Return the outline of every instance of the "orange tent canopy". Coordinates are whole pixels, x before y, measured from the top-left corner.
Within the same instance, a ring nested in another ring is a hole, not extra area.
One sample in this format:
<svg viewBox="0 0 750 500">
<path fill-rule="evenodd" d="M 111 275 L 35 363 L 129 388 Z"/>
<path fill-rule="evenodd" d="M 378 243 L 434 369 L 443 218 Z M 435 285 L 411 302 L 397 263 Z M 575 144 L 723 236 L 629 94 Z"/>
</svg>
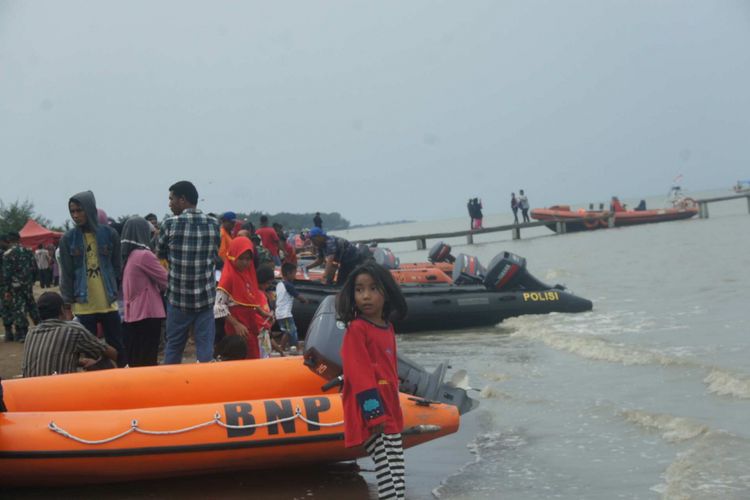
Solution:
<svg viewBox="0 0 750 500">
<path fill-rule="evenodd" d="M 59 232 L 49 230 L 38 223 L 34 219 L 29 219 L 20 232 L 21 244 L 27 248 L 36 249 L 39 244 L 45 245 L 52 244 L 56 244 L 64 234 Z"/>
</svg>

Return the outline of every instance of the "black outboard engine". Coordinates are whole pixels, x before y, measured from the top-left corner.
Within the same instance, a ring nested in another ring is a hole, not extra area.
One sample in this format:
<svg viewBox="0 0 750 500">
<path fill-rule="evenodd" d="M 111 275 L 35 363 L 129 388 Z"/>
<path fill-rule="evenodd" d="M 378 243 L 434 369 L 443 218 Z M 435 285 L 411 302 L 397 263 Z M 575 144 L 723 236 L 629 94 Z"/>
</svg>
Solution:
<svg viewBox="0 0 750 500">
<path fill-rule="evenodd" d="M 340 351 L 345 331 L 345 325 L 336 319 L 335 304 L 335 296 L 328 296 L 321 303 L 316 312 L 306 333 L 304 356 L 304 364 L 314 372 L 327 380 L 334 379 L 343 373 Z M 442 382 L 449 366 L 447 362 L 441 363 L 432 375 L 419 365 L 399 354 L 398 359 L 398 373 L 400 381 L 399 391 L 421 398 L 453 405 L 457 407 L 461 415 L 477 407 L 479 403 L 469 397 L 464 389 Z"/>
<path fill-rule="evenodd" d="M 526 262 L 525 258 L 509 252 L 502 252 L 491 261 L 483 281 L 485 285 L 489 290 L 510 290 L 514 289 L 521 290 L 547 290 L 553 288 L 537 279 L 526 270 Z M 563 288 L 559 284 L 554 288 Z"/>
<path fill-rule="evenodd" d="M 429 262 L 434 263 L 445 262 L 452 263 L 456 260 L 451 254 L 451 246 L 441 241 L 440 241 L 433 245 L 428 253 L 428 258 Z"/>
<path fill-rule="evenodd" d="M 355 246 L 360 262 L 364 262 L 368 260 L 373 258 L 373 254 L 371 248 L 367 245 L 363 243 L 357 243 Z"/>
<path fill-rule="evenodd" d="M 487 271 L 480 263 L 477 257 L 464 254 L 459 254 L 455 259 L 452 275 L 453 282 L 457 285 L 474 284 L 482 284 Z"/>
<path fill-rule="evenodd" d="M 376 263 L 389 270 L 398 269 L 400 263 L 400 259 L 394 255 L 390 249 L 386 248 L 373 248 L 373 256 Z"/>
</svg>

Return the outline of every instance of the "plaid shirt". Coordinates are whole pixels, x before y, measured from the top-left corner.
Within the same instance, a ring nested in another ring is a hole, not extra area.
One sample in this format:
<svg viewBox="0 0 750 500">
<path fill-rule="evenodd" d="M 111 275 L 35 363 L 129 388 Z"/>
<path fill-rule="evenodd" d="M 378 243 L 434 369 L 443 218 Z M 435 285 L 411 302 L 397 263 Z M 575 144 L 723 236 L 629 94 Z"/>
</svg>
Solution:
<svg viewBox="0 0 750 500">
<path fill-rule="evenodd" d="M 160 258 L 166 258 L 169 263 L 167 298 L 173 306 L 186 310 L 197 311 L 214 305 L 216 289 L 215 267 L 218 257 L 218 250 L 220 243 L 220 227 L 217 220 L 204 214 L 198 209 L 185 209 L 179 216 L 170 217 L 162 222 L 157 245 L 157 253 Z"/>
</svg>

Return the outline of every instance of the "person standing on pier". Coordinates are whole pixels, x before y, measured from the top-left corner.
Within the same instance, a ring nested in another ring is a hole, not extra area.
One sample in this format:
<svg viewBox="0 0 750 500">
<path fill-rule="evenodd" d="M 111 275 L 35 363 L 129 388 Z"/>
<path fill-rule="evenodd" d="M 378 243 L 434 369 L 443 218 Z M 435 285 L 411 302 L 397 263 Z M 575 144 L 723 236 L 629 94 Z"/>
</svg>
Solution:
<svg viewBox="0 0 750 500">
<path fill-rule="evenodd" d="M 514 224 L 518 224 L 519 223 L 518 216 L 519 204 L 518 200 L 515 195 L 515 193 L 511 193 L 511 204 L 510 202 L 511 207 L 514 217 Z"/>
<path fill-rule="evenodd" d="M 529 215 L 528 217 L 529 205 L 528 199 L 522 188 L 519 192 L 518 204 L 522 212 L 523 222 L 525 223 L 530 222 Z"/>
</svg>

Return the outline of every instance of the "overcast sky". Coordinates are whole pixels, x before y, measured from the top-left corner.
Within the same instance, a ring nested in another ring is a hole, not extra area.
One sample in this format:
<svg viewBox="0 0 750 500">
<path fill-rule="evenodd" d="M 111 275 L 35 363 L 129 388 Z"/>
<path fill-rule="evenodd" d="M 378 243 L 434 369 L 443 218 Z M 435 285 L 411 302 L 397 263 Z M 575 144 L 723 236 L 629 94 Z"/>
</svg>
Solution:
<svg viewBox="0 0 750 500">
<path fill-rule="evenodd" d="M 750 178 L 750 0 L 682 0 L 298 1 L 0 1 L 0 200 L 7 203 L 28 198 L 41 214 L 59 224 L 67 218 L 67 198 L 78 190 L 93 189 L 100 207 L 113 215 L 167 211 L 168 186 L 179 179 L 195 182 L 205 211 L 338 211 L 354 223 L 407 219 L 423 220 L 465 215 L 467 197 L 482 196 L 487 213 L 507 212 L 510 192 L 525 187 L 532 206 L 666 193 L 674 177 L 683 173 L 682 185 L 689 190 L 730 187 L 736 180 Z"/>
</svg>

